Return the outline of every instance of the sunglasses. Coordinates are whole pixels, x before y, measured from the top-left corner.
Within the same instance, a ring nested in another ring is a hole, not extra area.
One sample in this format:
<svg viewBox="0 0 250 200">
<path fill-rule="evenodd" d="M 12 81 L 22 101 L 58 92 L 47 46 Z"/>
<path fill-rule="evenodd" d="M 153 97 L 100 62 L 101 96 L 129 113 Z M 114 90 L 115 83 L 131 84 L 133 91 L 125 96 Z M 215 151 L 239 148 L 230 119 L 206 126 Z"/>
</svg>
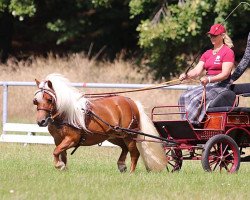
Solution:
<svg viewBox="0 0 250 200">
<path fill-rule="evenodd" d="M 220 35 L 215 35 L 209 34 L 208 37 L 211 38 L 215 38 Z"/>
</svg>

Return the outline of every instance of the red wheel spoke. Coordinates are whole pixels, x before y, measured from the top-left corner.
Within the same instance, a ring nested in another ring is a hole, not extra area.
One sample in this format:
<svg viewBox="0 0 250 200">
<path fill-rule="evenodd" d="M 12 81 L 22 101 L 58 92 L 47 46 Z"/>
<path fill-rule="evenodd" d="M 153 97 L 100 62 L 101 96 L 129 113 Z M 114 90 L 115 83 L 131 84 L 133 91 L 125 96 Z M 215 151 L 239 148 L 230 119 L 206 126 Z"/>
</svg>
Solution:
<svg viewBox="0 0 250 200">
<path fill-rule="evenodd" d="M 225 160 L 224 163 L 228 164 L 226 165 L 232 164 L 233 165 L 234 164 L 234 160 Z"/>
<path fill-rule="evenodd" d="M 217 159 L 217 161 L 220 157 L 221 156 L 212 155 L 213 160 L 214 159 Z"/>
<path fill-rule="evenodd" d="M 214 164 L 214 163 L 218 163 L 218 159 L 214 159 L 210 161 L 209 160 L 209 164 L 210 166 Z"/>
<path fill-rule="evenodd" d="M 224 149 L 224 150 L 221 155 L 224 155 L 227 150 L 228 146 L 227 144 Z"/>
<path fill-rule="evenodd" d="M 212 148 L 214 148 L 214 152 L 216 152 L 219 157 L 220 155 L 220 154 L 218 150 L 218 146 L 215 145 L 217 144 L 214 144 L 211 149 L 212 152 Z"/>
<path fill-rule="evenodd" d="M 170 162 L 174 160 L 172 157 L 168 157 L 168 161 Z"/>
<path fill-rule="evenodd" d="M 169 155 L 169 152 L 172 150 L 168 150 L 167 152 L 166 150 L 166 155 Z"/>
<path fill-rule="evenodd" d="M 223 163 L 224 162 L 220 160 L 219 164 L 220 168 L 220 173 L 222 170 L 225 166 Z"/>
<path fill-rule="evenodd" d="M 167 169 L 169 173 L 170 171 L 173 172 L 177 170 L 178 168 L 179 170 L 179 166 L 176 165 L 171 163 L 167 163 L 171 165 L 170 169 L 167 165 Z M 172 170 L 170 170 L 171 167 Z"/>
<path fill-rule="evenodd" d="M 217 161 L 212 170 L 215 171 L 216 167 L 218 166 L 218 162 Z M 211 165 L 211 167 L 212 167 L 212 166 Z"/>
<path fill-rule="evenodd" d="M 229 151 L 228 154 L 227 153 L 224 157 L 226 158 L 230 156 L 231 156 L 233 160 L 233 152 L 230 153 Z"/>
<path fill-rule="evenodd" d="M 218 157 L 217 159 L 213 159 L 212 161 L 209 162 L 209 165 L 211 169 L 212 169 L 214 172 L 219 163 L 221 162 L 219 161 Z M 214 165 L 213 170 L 212 167 Z M 215 165 L 214 164 L 215 164 Z"/>
<path fill-rule="evenodd" d="M 223 150 L 222 152 L 223 148 L 223 144 L 221 143 L 220 142 L 220 147 L 219 152 L 220 150 L 220 156 L 224 155 L 223 154 Z"/>
<path fill-rule="evenodd" d="M 167 163 L 169 164 L 173 167 L 176 165 L 174 164 L 173 164 L 170 162 Z"/>
<path fill-rule="evenodd" d="M 224 160 L 223 164 L 224 163 L 223 165 L 225 169 L 229 172 L 230 172 L 229 167 L 228 169 L 228 165 Z"/>
</svg>

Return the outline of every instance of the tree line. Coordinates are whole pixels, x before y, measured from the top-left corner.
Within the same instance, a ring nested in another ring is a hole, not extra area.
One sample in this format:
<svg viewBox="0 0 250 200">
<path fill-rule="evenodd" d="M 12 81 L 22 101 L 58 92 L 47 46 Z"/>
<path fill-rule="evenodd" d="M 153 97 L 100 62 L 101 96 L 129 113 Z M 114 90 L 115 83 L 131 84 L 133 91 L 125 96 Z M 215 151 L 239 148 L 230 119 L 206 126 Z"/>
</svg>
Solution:
<svg viewBox="0 0 250 200">
<path fill-rule="evenodd" d="M 0 0 L 0 50 L 1 62 L 5 62 L 11 54 L 19 58 L 26 58 L 34 54 L 45 55 L 49 52 L 54 52 L 61 55 L 72 52 L 84 52 L 89 58 L 94 57 L 100 59 L 114 59 L 120 54 L 126 59 L 136 58 L 138 65 L 142 64 L 147 66 L 151 69 L 156 72 L 156 78 L 164 77 L 168 77 L 176 74 L 183 70 L 193 61 L 197 54 L 210 46 L 209 41 L 206 37 L 206 33 L 211 25 L 215 23 L 223 23 L 234 41 L 246 40 L 249 30 L 250 24 L 249 15 L 250 7 L 248 3 L 243 3 L 239 0 L 126 0 L 45 0 L 41 1 L 37 0 Z M 242 50 L 239 46 L 236 46 L 236 56 L 241 56 Z M 231 16 L 225 21 L 226 17 L 234 10 Z"/>
</svg>

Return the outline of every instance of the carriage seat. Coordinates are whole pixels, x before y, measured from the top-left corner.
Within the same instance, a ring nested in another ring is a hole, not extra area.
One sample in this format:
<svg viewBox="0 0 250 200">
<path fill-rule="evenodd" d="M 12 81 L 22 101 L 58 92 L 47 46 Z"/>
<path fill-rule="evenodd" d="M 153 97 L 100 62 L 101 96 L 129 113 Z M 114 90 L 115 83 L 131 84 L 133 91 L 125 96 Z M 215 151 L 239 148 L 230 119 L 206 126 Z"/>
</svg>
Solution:
<svg viewBox="0 0 250 200">
<path fill-rule="evenodd" d="M 240 95 L 246 97 L 250 97 L 250 83 L 246 83 L 242 84 L 232 84 L 230 88 L 236 95 Z"/>
<path fill-rule="evenodd" d="M 238 94 L 239 96 L 250 97 L 250 83 L 245 83 L 243 84 L 233 84 L 230 86 L 230 90 L 224 91 L 219 94 L 218 95 L 215 99 L 211 101 L 207 110 L 207 112 L 226 112 L 231 111 Z M 236 107 L 232 109 L 237 112 L 250 112 L 250 108 L 240 107 Z"/>
</svg>

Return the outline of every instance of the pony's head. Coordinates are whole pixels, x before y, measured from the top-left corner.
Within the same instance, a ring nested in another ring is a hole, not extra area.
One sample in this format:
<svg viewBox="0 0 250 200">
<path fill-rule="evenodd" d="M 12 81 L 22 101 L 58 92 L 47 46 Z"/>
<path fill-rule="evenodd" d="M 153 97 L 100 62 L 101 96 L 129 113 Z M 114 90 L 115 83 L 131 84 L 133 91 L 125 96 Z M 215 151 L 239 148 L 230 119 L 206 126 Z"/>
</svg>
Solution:
<svg viewBox="0 0 250 200">
<path fill-rule="evenodd" d="M 48 125 L 48 124 L 52 119 L 52 115 L 56 113 L 56 97 L 55 92 L 52 85 L 52 82 L 48 80 L 48 81 L 41 82 L 36 79 L 35 79 L 38 89 L 35 93 L 34 99 L 33 100 L 33 104 L 37 106 L 37 117 L 36 115 L 37 123 L 38 125 L 44 127 Z"/>
<path fill-rule="evenodd" d="M 85 122 L 85 115 L 83 110 L 85 110 L 89 101 L 85 98 L 84 98 L 82 93 L 75 88 L 71 86 L 69 80 L 63 76 L 59 74 L 49 74 L 43 82 L 36 81 L 37 87 L 38 85 L 38 90 L 35 94 L 34 103 L 37 107 L 37 122 L 39 126 L 47 126 L 50 121 L 55 116 L 59 116 L 63 115 L 63 122 L 73 126 L 80 129 L 86 129 Z"/>
</svg>

